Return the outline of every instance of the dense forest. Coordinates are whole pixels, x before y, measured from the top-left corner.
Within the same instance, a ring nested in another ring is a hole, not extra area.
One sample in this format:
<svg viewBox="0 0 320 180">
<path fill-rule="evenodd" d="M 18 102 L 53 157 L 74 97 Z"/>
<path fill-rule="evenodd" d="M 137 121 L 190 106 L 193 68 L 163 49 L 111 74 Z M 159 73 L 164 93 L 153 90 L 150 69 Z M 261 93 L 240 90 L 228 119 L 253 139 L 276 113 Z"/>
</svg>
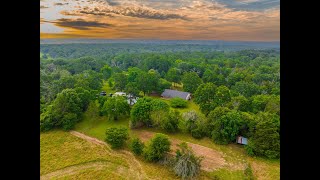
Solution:
<svg viewBox="0 0 320 180">
<path fill-rule="evenodd" d="M 56 128 L 67 130 L 73 129 L 76 123 L 81 121 L 83 112 L 87 110 L 90 102 L 95 101 L 99 104 L 99 114 L 111 120 L 116 120 L 123 117 L 130 117 L 130 128 L 146 127 L 159 128 L 169 132 L 183 131 L 190 134 L 195 138 L 210 137 L 214 143 L 221 144 L 234 143 L 237 136 L 241 135 L 249 138 L 248 145 L 244 146 L 248 155 L 275 158 L 280 158 L 280 56 L 279 49 L 246 50 L 234 51 L 216 51 L 209 46 L 177 45 L 163 45 L 151 46 L 147 44 L 111 44 L 107 45 L 99 44 L 42 44 L 40 51 L 40 131 L 46 131 Z M 200 111 L 190 111 L 182 113 L 169 107 L 184 107 L 184 102 L 180 99 L 172 99 L 171 104 L 167 103 L 159 98 L 152 98 L 152 95 L 159 95 L 165 89 L 178 89 L 192 93 L 192 101 L 199 106 Z M 129 106 L 123 97 L 97 96 L 104 84 L 115 90 L 141 97 L 134 106 Z M 146 159 L 158 158 L 147 154 Z M 139 146 L 138 139 L 135 144 Z"/>
</svg>

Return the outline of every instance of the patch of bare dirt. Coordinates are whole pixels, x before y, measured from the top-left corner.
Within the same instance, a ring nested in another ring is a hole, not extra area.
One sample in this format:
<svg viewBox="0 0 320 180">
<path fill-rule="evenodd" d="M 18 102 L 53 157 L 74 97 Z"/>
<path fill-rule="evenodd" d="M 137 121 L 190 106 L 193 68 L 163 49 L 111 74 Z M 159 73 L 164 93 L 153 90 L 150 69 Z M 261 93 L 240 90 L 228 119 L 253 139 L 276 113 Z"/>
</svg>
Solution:
<svg viewBox="0 0 320 180">
<path fill-rule="evenodd" d="M 201 164 L 201 168 L 206 171 L 211 171 L 222 167 L 228 165 L 220 152 L 207 147 L 192 143 L 188 142 L 186 142 L 192 149 L 197 156 L 203 156 L 204 158 Z M 155 133 L 146 131 L 143 131 L 139 132 L 139 138 L 144 142 L 145 142 L 152 138 Z M 175 154 L 175 151 L 179 148 L 178 145 L 183 142 L 177 139 L 170 138 L 171 144 L 171 150 L 170 154 Z"/>
</svg>

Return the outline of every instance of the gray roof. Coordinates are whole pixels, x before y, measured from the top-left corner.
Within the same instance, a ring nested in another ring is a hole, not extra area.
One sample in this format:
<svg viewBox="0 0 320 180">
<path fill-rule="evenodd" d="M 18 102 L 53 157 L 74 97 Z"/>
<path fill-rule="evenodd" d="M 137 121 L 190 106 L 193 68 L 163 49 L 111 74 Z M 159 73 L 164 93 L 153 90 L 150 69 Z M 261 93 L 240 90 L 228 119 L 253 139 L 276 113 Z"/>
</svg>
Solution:
<svg viewBox="0 0 320 180">
<path fill-rule="evenodd" d="M 165 90 L 161 95 L 162 97 L 169 98 L 179 97 L 183 99 L 186 99 L 187 97 L 190 93 L 188 92 L 176 91 L 178 90 L 165 89 Z"/>
</svg>

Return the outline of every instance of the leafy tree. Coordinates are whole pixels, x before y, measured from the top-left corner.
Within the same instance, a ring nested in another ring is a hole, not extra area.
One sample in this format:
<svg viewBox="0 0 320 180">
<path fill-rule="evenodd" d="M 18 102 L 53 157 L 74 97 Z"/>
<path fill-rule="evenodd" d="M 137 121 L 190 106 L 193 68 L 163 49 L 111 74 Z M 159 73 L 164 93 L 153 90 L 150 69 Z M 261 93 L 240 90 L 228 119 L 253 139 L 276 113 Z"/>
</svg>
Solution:
<svg viewBox="0 0 320 180">
<path fill-rule="evenodd" d="M 74 126 L 77 121 L 77 114 L 73 113 L 68 113 L 64 115 L 62 119 L 62 128 L 65 130 L 71 130 Z"/>
<path fill-rule="evenodd" d="M 146 124 L 151 124 L 150 113 L 152 109 L 152 103 L 151 105 L 152 99 L 148 97 L 143 97 L 145 98 L 139 98 L 133 107 L 131 111 L 131 118 L 130 120 L 132 127 L 140 126 Z"/>
<path fill-rule="evenodd" d="M 76 80 L 75 87 L 81 87 L 85 89 L 87 89 L 100 90 L 102 87 L 102 74 L 91 70 L 87 70 L 85 71 L 84 71 L 80 74 L 75 75 Z"/>
<path fill-rule="evenodd" d="M 208 69 L 204 72 L 204 73 L 202 78 L 204 82 L 204 83 L 208 83 L 210 82 L 219 86 L 224 85 L 225 83 L 225 77 L 216 70 L 215 72 Z"/>
<path fill-rule="evenodd" d="M 164 79 L 160 78 L 159 85 L 159 87 L 158 92 L 162 92 L 166 89 L 169 89 L 171 87 L 171 83 L 168 81 Z"/>
<path fill-rule="evenodd" d="M 183 88 L 186 91 L 191 93 L 195 92 L 200 85 L 201 83 L 202 85 L 202 80 L 198 75 L 197 73 L 193 72 L 187 72 L 189 73 L 184 73 L 182 78 Z"/>
<path fill-rule="evenodd" d="M 66 130 L 68 130 L 72 128 L 78 120 L 79 117 L 81 113 L 81 102 L 76 91 L 73 89 L 66 89 L 62 91 L 62 92 L 58 94 L 56 99 L 52 102 L 52 105 L 48 106 L 46 110 L 40 117 L 40 126 L 43 126 L 39 129 L 46 131 L 51 129 L 54 127 L 61 127 Z"/>
<path fill-rule="evenodd" d="M 76 87 L 78 88 L 75 88 L 75 92 L 76 91 L 81 102 L 80 102 L 82 110 L 83 111 L 85 111 L 88 107 L 89 104 L 92 99 L 91 93 L 87 90 L 80 87 Z"/>
<path fill-rule="evenodd" d="M 140 73 L 144 72 L 143 71 L 137 67 L 131 67 L 129 68 L 128 69 L 128 80 L 129 84 L 131 82 L 136 82 L 136 79 Z"/>
<path fill-rule="evenodd" d="M 159 81 L 161 76 L 160 75 L 158 72 L 158 71 L 151 69 L 148 72 L 148 77 L 149 77 L 147 81 L 147 83 L 149 87 L 149 91 L 148 93 L 152 92 L 153 91 L 157 92 L 159 89 L 160 83 L 159 85 L 160 81 Z"/>
<path fill-rule="evenodd" d="M 129 82 L 126 86 L 124 91 L 128 94 L 132 94 L 134 96 L 138 96 L 140 92 L 138 88 L 137 87 L 137 83 L 133 82 Z"/>
<path fill-rule="evenodd" d="M 191 111 L 189 111 L 182 114 L 182 117 L 184 121 L 186 130 L 189 132 L 193 131 L 192 130 L 197 128 L 196 123 L 197 119 L 198 121 L 199 116 L 197 112 L 193 110 Z"/>
<path fill-rule="evenodd" d="M 227 144 L 236 140 L 236 136 L 239 134 L 240 128 L 242 124 L 242 117 L 240 113 L 236 111 L 232 110 L 229 112 L 212 122 L 213 124 L 212 138 L 216 144 Z"/>
<path fill-rule="evenodd" d="M 214 99 L 215 99 L 216 104 L 219 106 L 225 106 L 231 99 L 230 91 L 228 87 L 224 86 L 219 86 L 216 90 Z"/>
<path fill-rule="evenodd" d="M 170 146 L 171 144 L 169 140 L 168 136 L 165 135 L 160 133 L 156 133 L 153 138 L 149 141 L 147 145 L 144 149 L 143 152 L 144 158 L 148 161 L 158 161 L 164 158 L 164 157 L 170 150 Z"/>
<path fill-rule="evenodd" d="M 237 97 L 232 97 L 230 102 L 227 105 L 228 108 L 241 111 L 246 112 L 250 111 L 250 102 L 246 97 L 242 96 L 235 96 Z"/>
<path fill-rule="evenodd" d="M 170 99 L 170 103 L 171 107 L 178 108 L 185 108 L 187 105 L 187 101 L 181 98 L 177 97 Z"/>
<path fill-rule="evenodd" d="M 166 131 L 172 133 L 172 132 L 176 132 L 178 130 L 178 126 L 180 118 L 180 113 L 177 111 L 168 111 L 170 112 L 166 114 L 166 115 L 162 120 L 161 122 L 160 120 L 160 127 Z"/>
<path fill-rule="evenodd" d="M 125 141 L 129 138 L 128 129 L 126 128 L 121 127 L 119 128 L 111 127 L 113 128 L 107 128 L 106 133 L 106 142 L 111 145 L 112 148 L 120 148 L 124 145 Z"/>
<path fill-rule="evenodd" d="M 109 79 L 110 78 L 112 74 L 112 70 L 110 66 L 106 64 L 107 65 L 105 65 L 100 69 L 100 73 L 101 72 L 104 79 Z"/>
<path fill-rule="evenodd" d="M 152 99 L 151 104 L 151 111 L 155 111 L 162 110 L 169 111 L 170 106 L 164 101 L 160 99 Z"/>
<path fill-rule="evenodd" d="M 248 140 L 248 145 L 244 148 L 247 150 L 248 154 L 252 155 L 265 156 L 269 158 L 279 158 L 280 156 L 280 120 L 278 115 L 269 113 L 267 112 L 261 112 L 256 115 L 257 121 L 257 123 L 254 129 L 253 128 L 253 133 L 252 137 Z"/>
<path fill-rule="evenodd" d="M 227 83 L 229 88 L 230 87 L 234 85 L 238 82 L 242 81 L 245 77 L 246 76 L 242 73 L 238 72 L 233 72 L 232 74 L 231 72 L 227 78 Z"/>
<path fill-rule="evenodd" d="M 208 123 L 207 119 L 200 114 L 193 110 L 191 111 L 189 111 L 182 114 L 183 124 L 183 129 L 184 129 L 188 132 L 190 132 L 193 137 L 196 138 L 201 138 L 206 135 L 210 135 L 210 132 L 208 132 Z"/>
<path fill-rule="evenodd" d="M 116 89 L 121 91 L 125 89 L 127 82 L 127 76 L 123 73 L 116 73 L 113 75 L 114 81 L 115 81 L 114 86 Z"/>
<path fill-rule="evenodd" d="M 280 115 L 280 96 L 278 95 L 271 95 L 271 96 L 265 107 L 265 110 L 266 112 L 275 113 L 279 115 Z"/>
<path fill-rule="evenodd" d="M 134 154 L 139 155 L 141 155 L 143 151 L 144 145 L 144 143 L 138 138 L 134 138 L 131 142 L 130 147 Z"/>
<path fill-rule="evenodd" d="M 250 97 L 259 93 L 260 91 L 259 86 L 255 84 L 254 83 L 241 81 L 242 82 L 236 82 L 236 83 L 231 89 L 236 92 L 246 97 Z"/>
<path fill-rule="evenodd" d="M 103 113 L 108 116 L 108 119 L 111 120 L 118 120 L 120 116 L 127 115 L 130 113 L 130 109 L 129 104 L 128 104 L 126 99 L 125 98 L 121 96 L 117 96 L 117 97 L 108 98 L 107 101 L 104 102 L 103 109 Z"/>
<path fill-rule="evenodd" d="M 181 148 L 176 151 L 176 158 L 175 163 L 173 169 L 176 174 L 183 179 L 191 178 L 195 178 L 200 172 L 202 157 L 196 157 L 193 151 L 190 147 L 188 147 L 187 143 L 183 142 L 184 143 L 179 144 L 179 148 Z"/>
<path fill-rule="evenodd" d="M 181 75 L 180 71 L 176 68 L 170 68 L 166 75 L 166 79 L 169 81 L 173 82 L 173 83 L 175 87 L 175 83 L 180 83 L 181 79 Z"/>
<path fill-rule="evenodd" d="M 144 96 L 147 92 L 148 94 L 151 90 L 151 84 L 150 82 L 148 73 L 144 72 L 140 72 L 142 73 L 139 73 L 136 79 L 136 84 L 137 82 L 138 89 L 144 93 Z"/>
<path fill-rule="evenodd" d="M 200 106 L 200 110 L 206 115 L 216 107 L 217 105 L 215 101 L 215 97 L 217 86 L 212 83 L 208 83 L 204 84 L 201 84 L 198 88 L 196 92 L 194 94 L 194 102 L 198 104 Z"/>
</svg>

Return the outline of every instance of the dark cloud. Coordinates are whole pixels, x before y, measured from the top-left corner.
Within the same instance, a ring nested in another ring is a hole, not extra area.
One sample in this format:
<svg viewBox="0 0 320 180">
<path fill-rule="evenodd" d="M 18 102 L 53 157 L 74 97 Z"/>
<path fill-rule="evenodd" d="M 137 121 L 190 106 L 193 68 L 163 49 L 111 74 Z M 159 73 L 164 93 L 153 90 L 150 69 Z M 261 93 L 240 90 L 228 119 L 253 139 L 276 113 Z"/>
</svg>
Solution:
<svg viewBox="0 0 320 180">
<path fill-rule="evenodd" d="M 79 11 L 79 13 L 84 14 L 103 15 L 111 16 L 110 12 L 111 13 L 119 15 L 134 17 L 150 19 L 166 20 L 171 19 L 176 19 L 189 20 L 187 17 L 179 15 L 180 14 L 166 13 L 161 12 L 157 11 L 154 11 L 138 7 L 134 7 L 134 8 L 130 7 L 111 9 L 107 8 L 101 9 L 95 8 L 90 10 L 88 7 L 81 8 L 83 9 Z"/>
<path fill-rule="evenodd" d="M 41 4 L 40 9 L 44 9 L 49 7 L 43 5 L 42 5 Z"/>
<path fill-rule="evenodd" d="M 126 7 L 128 8 L 124 8 L 117 11 L 112 12 L 118 14 L 120 14 L 126 16 L 136 17 L 140 18 L 155 19 L 163 20 L 174 19 L 180 19 L 187 20 L 187 18 L 183 16 L 176 14 L 168 13 L 168 14 L 155 11 L 151 11 L 146 9 L 138 8 L 134 8 Z"/>
<path fill-rule="evenodd" d="M 79 13 L 84 14 L 94 15 L 101 16 L 105 16 L 114 17 L 114 16 L 110 14 L 105 12 L 101 12 L 92 10 L 90 11 L 91 10 L 86 11 L 83 10 L 79 11 Z"/>
<path fill-rule="evenodd" d="M 68 19 L 62 18 L 55 21 L 53 23 L 58 26 L 71 28 L 81 30 L 87 30 L 91 28 L 97 27 L 101 28 L 113 26 L 111 24 L 96 22 L 98 21 L 86 21 L 82 19 L 78 18 L 79 19 Z"/>
<path fill-rule="evenodd" d="M 54 3 L 55 7 L 56 6 L 68 5 L 70 3 Z"/>
</svg>

